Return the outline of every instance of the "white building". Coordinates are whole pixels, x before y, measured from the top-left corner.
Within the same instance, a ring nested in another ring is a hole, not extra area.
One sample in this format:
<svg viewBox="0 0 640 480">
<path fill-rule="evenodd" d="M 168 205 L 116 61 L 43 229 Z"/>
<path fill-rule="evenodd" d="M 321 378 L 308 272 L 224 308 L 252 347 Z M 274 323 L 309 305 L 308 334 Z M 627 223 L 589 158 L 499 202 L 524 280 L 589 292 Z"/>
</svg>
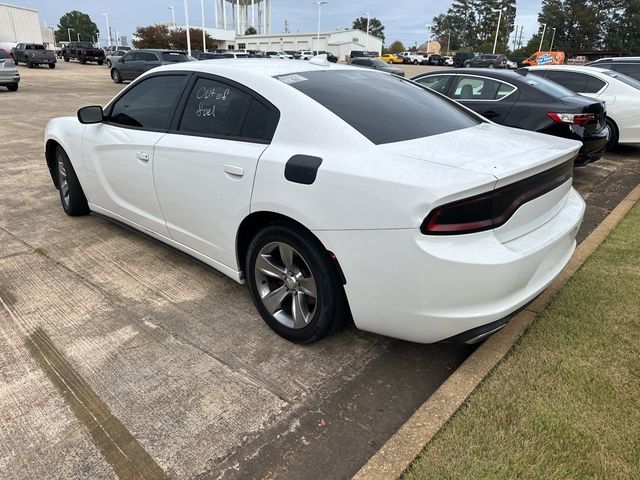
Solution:
<svg viewBox="0 0 640 480">
<path fill-rule="evenodd" d="M 289 33 L 246 35 L 237 35 L 234 48 L 241 49 L 266 51 L 270 50 L 287 51 L 310 50 L 314 51 L 318 50 L 330 52 L 337 56 L 339 60 L 345 60 L 351 50 L 365 50 L 381 53 L 383 44 L 381 39 L 356 29 L 320 32 L 319 42 L 316 33 Z"/>
<path fill-rule="evenodd" d="M 0 3 L 0 48 L 10 49 L 18 43 L 43 43 L 38 13 L 38 11 L 33 9 Z"/>
</svg>

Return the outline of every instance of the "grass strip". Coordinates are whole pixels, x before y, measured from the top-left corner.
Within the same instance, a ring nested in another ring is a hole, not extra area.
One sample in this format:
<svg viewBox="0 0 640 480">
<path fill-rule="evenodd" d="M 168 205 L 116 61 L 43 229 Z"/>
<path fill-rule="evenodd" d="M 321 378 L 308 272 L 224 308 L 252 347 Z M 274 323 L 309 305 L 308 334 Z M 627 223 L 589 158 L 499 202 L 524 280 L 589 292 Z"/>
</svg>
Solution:
<svg viewBox="0 0 640 480">
<path fill-rule="evenodd" d="M 638 204 L 564 287 L 558 296 L 517 343 L 510 354 L 495 369 L 426 448 L 403 476 L 404 480 L 450 479 L 640 479 L 640 204 Z"/>
</svg>

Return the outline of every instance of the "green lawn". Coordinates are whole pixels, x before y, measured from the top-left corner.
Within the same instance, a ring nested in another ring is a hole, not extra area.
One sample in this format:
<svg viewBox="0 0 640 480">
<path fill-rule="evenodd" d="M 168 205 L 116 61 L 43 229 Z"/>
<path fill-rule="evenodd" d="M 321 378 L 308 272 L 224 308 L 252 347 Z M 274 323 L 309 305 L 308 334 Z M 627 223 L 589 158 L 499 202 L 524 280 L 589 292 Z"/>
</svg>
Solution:
<svg viewBox="0 0 640 480">
<path fill-rule="evenodd" d="M 577 273 L 565 285 L 559 295 L 540 316 L 507 357 L 496 368 L 427 447 L 404 475 L 404 480 L 431 479 L 640 479 L 640 204 L 638 204 Z"/>
</svg>

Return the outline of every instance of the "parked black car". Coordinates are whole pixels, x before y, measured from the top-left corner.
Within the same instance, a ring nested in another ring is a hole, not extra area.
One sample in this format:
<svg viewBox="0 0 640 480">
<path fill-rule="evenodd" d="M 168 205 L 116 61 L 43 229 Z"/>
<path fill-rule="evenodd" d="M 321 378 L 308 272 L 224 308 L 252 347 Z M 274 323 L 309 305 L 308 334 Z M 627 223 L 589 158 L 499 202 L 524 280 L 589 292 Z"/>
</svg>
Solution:
<svg viewBox="0 0 640 480">
<path fill-rule="evenodd" d="M 120 83 L 127 80 L 133 80 L 143 73 L 158 66 L 180 62 L 186 62 L 190 61 L 185 52 L 176 50 L 148 49 L 143 50 L 134 50 L 130 51 L 113 64 L 111 71 L 111 77 L 115 83 Z"/>
<path fill-rule="evenodd" d="M 506 55 L 486 54 L 479 54 L 470 59 L 466 60 L 464 63 L 464 67 L 468 68 L 472 67 L 477 68 L 507 68 L 507 59 Z"/>
<path fill-rule="evenodd" d="M 430 65 L 443 65 L 444 60 L 443 59 L 441 55 L 437 54 L 433 54 L 428 56 L 428 59 L 427 64 Z"/>
<path fill-rule="evenodd" d="M 97 62 L 99 66 L 104 64 L 105 58 L 105 54 L 103 49 L 95 48 L 91 42 L 74 41 L 64 46 L 62 50 L 62 55 L 65 62 L 67 62 L 71 59 L 77 59 L 81 64 L 85 64 L 87 61 L 92 62 Z"/>
<path fill-rule="evenodd" d="M 472 59 L 475 55 L 474 53 L 466 52 L 458 52 L 454 55 L 453 60 L 455 69 L 456 68 L 462 68 L 467 60 Z"/>
<path fill-rule="evenodd" d="M 589 66 L 613 70 L 631 77 L 640 80 L 640 57 L 619 57 L 617 58 L 602 58 L 586 64 L 584 66 Z"/>
<path fill-rule="evenodd" d="M 225 54 L 221 53 L 210 52 L 196 51 L 192 51 L 192 56 L 198 60 L 221 59 L 227 58 Z"/>
<path fill-rule="evenodd" d="M 457 101 L 495 123 L 581 141 L 583 145 L 574 163 L 575 166 L 582 166 L 601 158 L 606 146 L 609 132 L 606 123 L 606 109 L 602 102 L 579 95 L 555 83 L 530 73 L 525 70 L 519 71 L 484 69 L 454 73 L 446 70 L 422 74 L 411 79 L 422 85 L 445 95 Z"/>
<path fill-rule="evenodd" d="M 318 51 L 317 55 L 327 55 L 327 60 L 332 63 L 337 63 L 338 59 L 335 55 L 330 52 L 326 51 Z"/>
<path fill-rule="evenodd" d="M 374 69 L 379 70 L 397 75 L 403 77 L 405 76 L 404 70 L 400 69 L 401 68 L 391 66 L 381 60 L 376 58 L 362 57 L 352 59 L 349 63 L 352 65 Z"/>
</svg>

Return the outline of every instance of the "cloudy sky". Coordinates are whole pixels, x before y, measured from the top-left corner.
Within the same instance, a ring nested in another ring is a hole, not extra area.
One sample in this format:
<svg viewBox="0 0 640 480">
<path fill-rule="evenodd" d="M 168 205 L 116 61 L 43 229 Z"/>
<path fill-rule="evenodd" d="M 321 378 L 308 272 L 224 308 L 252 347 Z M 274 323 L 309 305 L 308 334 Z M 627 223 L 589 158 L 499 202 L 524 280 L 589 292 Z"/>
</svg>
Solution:
<svg viewBox="0 0 640 480">
<path fill-rule="evenodd" d="M 448 8 L 451 0 L 397 0 L 393 3 L 386 0 L 329 0 L 328 4 L 323 6 L 322 17 L 322 29 L 327 30 L 350 26 L 353 19 L 367 12 L 381 20 L 384 26 L 388 44 L 395 40 L 400 40 L 408 46 L 425 42 L 427 34 L 425 25 L 431 22 L 432 18 Z M 170 6 L 175 7 L 177 23 L 184 24 L 184 2 L 179 0 L 1 0 L 8 3 L 40 10 L 40 20 L 50 26 L 56 26 L 61 15 L 74 9 L 88 13 L 101 29 L 101 38 L 106 38 L 106 27 L 103 12 L 108 14 L 112 30 L 130 37 L 136 27 L 171 20 Z M 272 32 L 281 32 L 286 18 L 291 32 L 316 31 L 317 8 L 313 0 L 272 0 Z M 542 0 L 517 0 L 518 15 L 516 21 L 517 25 L 524 25 L 524 37 L 525 41 L 538 30 L 537 16 Z M 201 24 L 200 0 L 188 0 L 191 23 Z M 213 28 L 213 0 L 205 0 L 206 25 Z"/>
</svg>

